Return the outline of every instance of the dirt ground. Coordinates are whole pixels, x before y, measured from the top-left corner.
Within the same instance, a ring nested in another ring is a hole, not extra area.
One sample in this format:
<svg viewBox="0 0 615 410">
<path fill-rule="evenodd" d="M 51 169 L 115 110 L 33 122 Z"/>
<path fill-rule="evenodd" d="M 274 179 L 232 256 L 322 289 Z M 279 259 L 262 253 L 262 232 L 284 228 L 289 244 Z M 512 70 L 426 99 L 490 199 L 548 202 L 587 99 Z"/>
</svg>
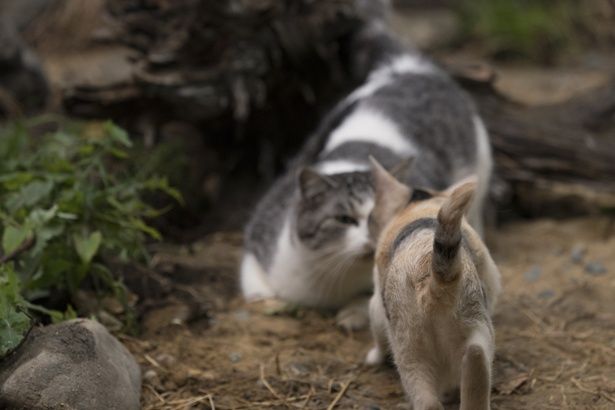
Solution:
<svg viewBox="0 0 615 410">
<path fill-rule="evenodd" d="M 144 377 L 142 404 L 144 409 L 408 409 L 394 367 L 368 368 L 361 363 L 370 345 L 369 331 L 348 334 L 337 328 L 331 314 L 299 309 L 286 309 L 264 304 L 245 305 L 237 296 L 235 282 L 241 239 L 238 233 L 216 233 L 188 247 L 161 248 L 154 258 L 159 268 L 196 298 L 206 303 L 209 317 L 191 319 L 183 296 L 162 302 L 144 317 L 144 334 L 138 338 L 122 337 L 141 363 Z M 494 320 L 497 338 L 497 350 L 492 401 L 494 409 L 615 409 L 615 220 L 600 217 L 564 221 L 539 220 L 510 224 L 490 233 L 488 241 L 502 272 L 504 289 Z"/>
</svg>

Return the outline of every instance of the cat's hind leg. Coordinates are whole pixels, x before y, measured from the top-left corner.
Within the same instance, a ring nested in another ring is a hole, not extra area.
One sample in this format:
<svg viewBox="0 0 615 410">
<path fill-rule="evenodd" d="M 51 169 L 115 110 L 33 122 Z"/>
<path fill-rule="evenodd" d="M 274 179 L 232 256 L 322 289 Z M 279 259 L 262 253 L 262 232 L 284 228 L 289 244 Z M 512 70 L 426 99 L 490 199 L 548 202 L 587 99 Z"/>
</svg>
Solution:
<svg viewBox="0 0 615 410">
<path fill-rule="evenodd" d="M 443 406 L 439 400 L 433 378 L 427 374 L 416 369 L 408 369 L 403 366 L 399 366 L 398 369 L 404 389 L 411 400 L 413 410 L 444 410 Z"/>
<path fill-rule="evenodd" d="M 475 335 L 471 339 L 466 348 L 463 356 L 461 370 L 461 403 L 460 410 L 490 410 L 491 368 L 491 360 L 492 352 L 491 343 L 488 338 L 482 335 Z"/>
<path fill-rule="evenodd" d="M 252 253 L 245 252 L 244 254 L 240 270 L 240 285 L 243 296 L 247 301 L 251 301 L 270 298 L 274 298 L 275 294 L 270 285 L 266 273 L 257 259 Z"/>
</svg>

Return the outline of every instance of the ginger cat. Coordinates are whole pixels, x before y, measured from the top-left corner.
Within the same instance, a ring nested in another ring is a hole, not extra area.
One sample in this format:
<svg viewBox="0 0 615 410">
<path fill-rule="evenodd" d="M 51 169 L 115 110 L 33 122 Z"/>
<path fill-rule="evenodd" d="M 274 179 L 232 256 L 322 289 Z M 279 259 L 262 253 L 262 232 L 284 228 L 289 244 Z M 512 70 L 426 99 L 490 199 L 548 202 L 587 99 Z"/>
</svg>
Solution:
<svg viewBox="0 0 615 410">
<path fill-rule="evenodd" d="M 485 410 L 490 408 L 491 370 L 495 345 L 491 317 L 500 289 L 500 273 L 480 237 L 464 217 L 476 188 L 476 181 L 470 177 L 441 192 L 430 191 L 419 201 L 411 201 L 412 189 L 398 181 L 372 158 L 372 172 L 375 189 L 375 204 L 369 220 L 370 235 L 378 240 L 374 272 L 375 290 L 369 305 L 370 319 L 375 345 L 367 354 L 366 363 L 371 364 L 381 363 L 388 352 L 392 355 L 404 388 L 413 405 L 413 410 L 428 410 L 443 409 L 441 400 L 461 388 L 461 410 Z"/>
</svg>

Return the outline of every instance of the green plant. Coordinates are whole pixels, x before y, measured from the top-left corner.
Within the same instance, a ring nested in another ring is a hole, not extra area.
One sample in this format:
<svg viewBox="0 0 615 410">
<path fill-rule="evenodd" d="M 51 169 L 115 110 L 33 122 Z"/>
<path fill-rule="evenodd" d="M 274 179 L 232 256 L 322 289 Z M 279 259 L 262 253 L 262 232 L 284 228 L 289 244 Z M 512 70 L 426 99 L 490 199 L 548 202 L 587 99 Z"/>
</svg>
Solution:
<svg viewBox="0 0 615 410">
<path fill-rule="evenodd" d="M 574 32 L 578 13 L 574 10 L 580 6 L 568 0 L 464 0 L 460 5 L 459 9 L 466 35 L 479 39 L 484 45 L 489 53 L 496 55 L 509 55 L 542 60 L 551 60 L 555 54 L 573 46 Z"/>
<path fill-rule="evenodd" d="M 122 298 L 124 288 L 105 265 L 105 260 L 134 261 L 145 261 L 147 254 L 145 246 L 146 238 L 160 239 L 160 233 L 149 225 L 146 220 L 157 217 L 163 210 L 156 209 L 144 199 L 150 192 L 161 192 L 181 202 L 180 194 L 167 183 L 166 179 L 137 172 L 139 165 L 131 161 L 130 148 L 132 144 L 126 133 L 111 122 L 67 123 L 62 122 L 52 123 L 56 130 L 39 135 L 34 131 L 42 126 L 35 121 L 30 123 L 18 122 L 0 128 L 0 220 L 2 255 L 0 260 L 2 268 L 0 279 L 5 283 L 0 289 L 5 304 L 19 310 L 20 306 L 54 315 L 53 312 L 29 303 L 25 305 L 19 301 L 43 301 L 53 297 L 73 294 L 87 277 L 91 286 L 101 292 L 112 292 Z M 12 277 L 6 261 L 13 261 L 17 277 Z M 19 281 L 21 299 L 15 297 L 15 290 Z M 54 319 L 61 318 L 56 313 Z"/>
<path fill-rule="evenodd" d="M 20 293 L 19 282 L 11 264 L 4 264 L 0 266 L 0 357 L 2 357 L 17 347 L 25 335 L 29 331 L 31 324 L 31 318 L 24 312 L 26 308 L 26 303 Z"/>
</svg>

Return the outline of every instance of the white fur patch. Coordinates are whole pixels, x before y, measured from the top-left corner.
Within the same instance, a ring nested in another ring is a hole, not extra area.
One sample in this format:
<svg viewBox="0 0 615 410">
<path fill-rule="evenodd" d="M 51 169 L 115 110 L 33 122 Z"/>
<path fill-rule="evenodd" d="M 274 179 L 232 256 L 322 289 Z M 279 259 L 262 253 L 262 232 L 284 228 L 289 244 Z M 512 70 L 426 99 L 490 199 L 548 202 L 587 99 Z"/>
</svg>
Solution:
<svg viewBox="0 0 615 410">
<path fill-rule="evenodd" d="M 434 65 L 421 56 L 407 54 L 395 58 L 390 62 L 378 68 L 370 74 L 366 83 L 351 93 L 346 100 L 352 102 L 370 96 L 379 89 L 391 83 L 393 75 L 406 73 L 425 74 L 432 74 L 437 71 Z"/>
<path fill-rule="evenodd" d="M 406 54 L 395 58 L 388 64 L 379 68 L 370 75 L 370 81 L 372 78 L 388 77 L 394 74 L 412 73 L 415 74 L 433 74 L 436 70 L 435 66 L 423 57 L 419 55 Z"/>
<path fill-rule="evenodd" d="M 372 210 L 374 205 L 374 199 L 369 199 L 361 204 L 358 210 L 358 217 L 359 226 L 351 227 L 346 231 L 346 247 L 349 249 L 359 250 L 365 252 L 371 251 L 373 246 L 369 237 L 368 224 L 367 222 L 369 214 Z"/>
<path fill-rule="evenodd" d="M 369 170 L 369 166 L 365 163 L 363 163 L 347 160 L 333 160 L 327 161 L 318 164 L 317 169 L 322 173 L 328 175 L 338 174 L 352 172 L 360 172 Z"/>
<path fill-rule="evenodd" d="M 277 297 L 307 306 L 336 307 L 341 306 L 363 291 L 371 288 L 371 279 L 369 273 L 370 262 L 363 265 L 358 261 L 345 269 L 340 271 L 349 256 L 349 252 L 356 254 L 360 249 L 348 247 L 354 245 L 361 246 L 360 239 L 361 234 L 357 235 L 356 240 L 352 245 L 345 240 L 337 244 L 338 248 L 336 252 L 325 254 L 311 251 L 302 246 L 292 232 L 292 223 L 287 216 L 277 241 L 276 250 L 269 272 L 268 280 Z"/>
<path fill-rule="evenodd" d="M 273 297 L 274 293 L 268 282 L 266 273 L 254 255 L 250 253 L 245 253 L 242 260 L 240 277 L 241 289 L 245 299 L 249 300 L 253 300 Z"/>
<path fill-rule="evenodd" d="M 347 101 L 352 102 L 356 100 L 362 99 L 371 95 L 376 91 L 391 82 L 391 77 L 388 75 L 381 75 L 379 76 L 370 76 L 367 83 L 358 88 L 354 91 L 347 97 Z"/>
<path fill-rule="evenodd" d="M 347 142 L 363 142 L 376 144 L 385 147 L 402 156 L 409 156 L 417 151 L 414 148 L 399 130 L 397 124 L 382 114 L 370 109 L 363 108 L 356 111 L 346 118 L 344 122 L 332 132 L 325 147 L 324 152 L 329 152 L 341 145 Z"/>
</svg>

